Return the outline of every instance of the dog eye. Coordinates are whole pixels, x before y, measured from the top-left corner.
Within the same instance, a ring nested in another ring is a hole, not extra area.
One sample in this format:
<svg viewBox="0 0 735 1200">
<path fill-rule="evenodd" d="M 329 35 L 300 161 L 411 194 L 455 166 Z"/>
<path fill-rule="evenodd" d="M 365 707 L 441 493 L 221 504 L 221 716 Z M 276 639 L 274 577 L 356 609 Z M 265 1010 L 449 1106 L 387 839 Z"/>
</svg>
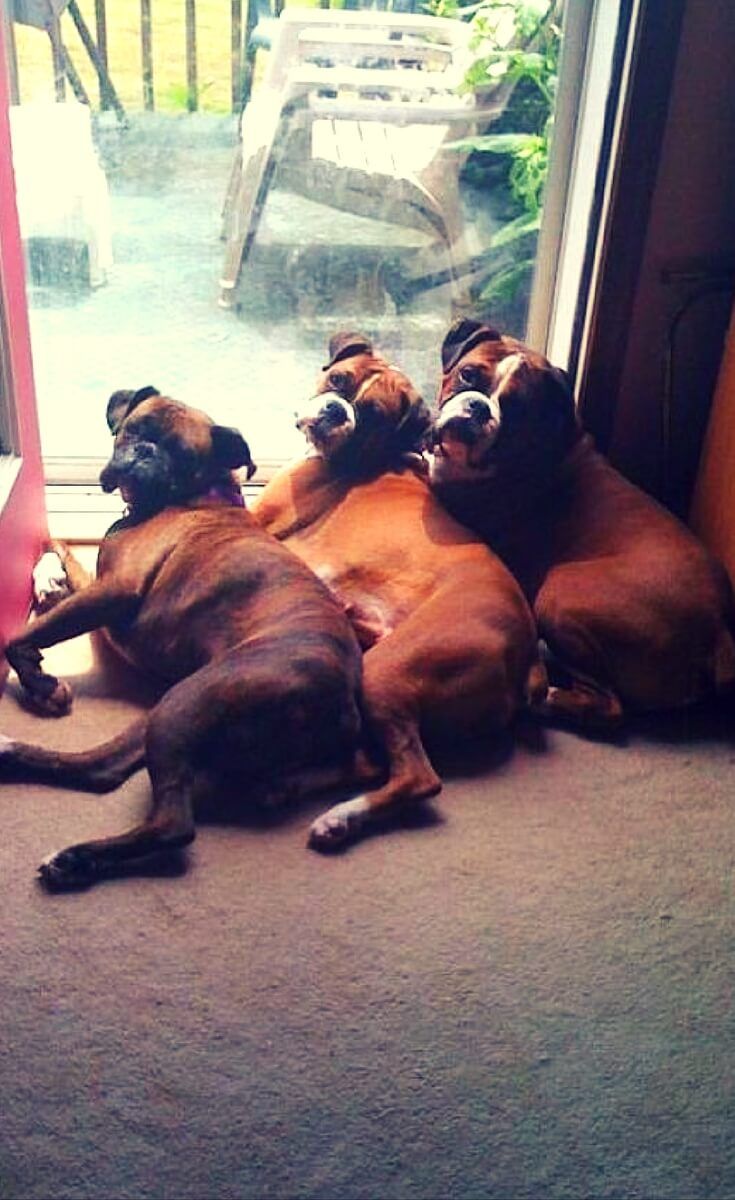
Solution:
<svg viewBox="0 0 735 1200">
<path fill-rule="evenodd" d="M 461 383 L 469 387 L 476 388 L 481 387 L 484 383 L 484 372 L 479 366 L 467 365 L 459 369 L 458 378 Z"/>
<path fill-rule="evenodd" d="M 136 421 L 131 422 L 127 422 L 126 431 L 134 438 L 150 442 L 154 442 L 158 439 L 159 428 L 156 422 L 146 417 L 142 417 Z"/>
<path fill-rule="evenodd" d="M 327 382 L 330 388 L 348 400 L 354 390 L 354 384 L 353 377 L 347 372 L 334 371 L 329 374 L 327 378 Z"/>
</svg>

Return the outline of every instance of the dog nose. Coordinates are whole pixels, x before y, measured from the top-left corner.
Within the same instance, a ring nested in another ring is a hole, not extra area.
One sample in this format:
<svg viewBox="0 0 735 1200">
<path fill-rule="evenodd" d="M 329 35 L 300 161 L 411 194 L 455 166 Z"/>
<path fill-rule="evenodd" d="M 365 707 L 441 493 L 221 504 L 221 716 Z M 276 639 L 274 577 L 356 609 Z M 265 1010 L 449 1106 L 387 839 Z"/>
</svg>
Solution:
<svg viewBox="0 0 735 1200">
<path fill-rule="evenodd" d="M 324 407 L 323 412 L 325 417 L 329 420 L 330 424 L 337 426 L 346 422 L 347 418 L 347 413 L 343 404 L 336 400 L 330 400 Z"/>
<path fill-rule="evenodd" d="M 492 416 L 490 405 L 484 400 L 478 397 L 473 397 L 468 404 L 469 415 L 484 424 L 488 422 Z"/>
</svg>

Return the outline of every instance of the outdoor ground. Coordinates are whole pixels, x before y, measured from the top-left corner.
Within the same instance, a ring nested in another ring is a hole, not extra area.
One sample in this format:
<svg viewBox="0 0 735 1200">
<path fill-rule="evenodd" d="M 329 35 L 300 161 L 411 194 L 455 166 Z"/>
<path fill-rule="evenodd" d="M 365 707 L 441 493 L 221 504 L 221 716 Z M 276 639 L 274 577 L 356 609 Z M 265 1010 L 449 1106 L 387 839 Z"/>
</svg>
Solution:
<svg viewBox="0 0 735 1200">
<path fill-rule="evenodd" d="M 180 1197 L 195 1200 L 351 1200 L 510 1200 L 515 1197 L 719 1200 L 735 1196 L 733 1125 L 733 715 L 714 713 L 641 726 L 618 744 L 599 744 L 556 730 L 539 739 L 526 728 L 512 742 L 469 748 L 440 760 L 448 784 L 428 815 L 329 858 L 304 846 L 316 802 L 267 825 L 204 824 L 182 870 L 110 882 L 80 894 L 48 896 L 33 878 L 40 858 L 69 841 L 120 830 L 144 808 L 149 786 L 141 774 L 108 798 L 20 785 L 5 786 L 0 899 L 3 911 L 0 1195 L 17 1200 Z M 49 664 L 75 680 L 78 704 L 70 717 L 49 723 L 22 711 L 12 681 L 0 705 L 1 732 L 81 749 L 126 724 L 146 694 L 131 678 L 95 665 L 87 639 L 48 653 Z"/>
</svg>

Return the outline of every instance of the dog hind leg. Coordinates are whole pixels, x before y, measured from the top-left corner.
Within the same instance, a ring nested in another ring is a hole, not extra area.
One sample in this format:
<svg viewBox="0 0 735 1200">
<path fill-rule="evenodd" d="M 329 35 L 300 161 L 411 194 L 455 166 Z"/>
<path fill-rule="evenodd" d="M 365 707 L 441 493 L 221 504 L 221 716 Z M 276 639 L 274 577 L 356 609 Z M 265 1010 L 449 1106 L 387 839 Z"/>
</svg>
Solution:
<svg viewBox="0 0 735 1200">
<path fill-rule="evenodd" d="M 186 740 L 191 725 L 178 726 L 170 717 L 170 711 L 178 714 L 179 708 L 168 706 L 167 701 L 179 688 L 174 688 L 163 699 L 151 715 L 146 728 L 145 757 L 153 788 L 149 811 L 143 821 L 119 835 L 72 845 L 48 856 L 39 867 L 40 876 L 47 888 L 53 891 L 77 889 L 119 873 L 122 865 L 181 849 L 195 839 L 194 801 L 197 790 L 208 777 L 193 764 L 191 749 Z"/>
<path fill-rule="evenodd" d="M 87 751 L 75 752 L 58 751 L 19 741 L 0 735 L 0 781 L 18 780 L 24 782 L 37 782 L 95 792 L 108 792 L 118 787 L 145 763 L 145 735 L 149 717 L 145 714 L 117 736 Z"/>
<path fill-rule="evenodd" d="M 323 851 L 336 849 L 356 836 L 367 826 L 377 824 L 393 810 L 405 804 L 426 800 L 438 794 L 442 785 L 427 756 L 421 740 L 417 721 L 404 714 L 381 719 L 374 710 L 372 718 L 382 739 L 388 758 L 388 780 L 382 787 L 334 805 L 314 821 L 310 829 L 308 843 L 311 848 Z"/>
<path fill-rule="evenodd" d="M 33 587 L 34 609 L 37 614 L 44 613 L 57 605 L 62 600 L 88 586 L 95 576 L 84 568 L 69 548 L 62 542 L 52 539 L 36 564 L 33 571 Z"/>
</svg>

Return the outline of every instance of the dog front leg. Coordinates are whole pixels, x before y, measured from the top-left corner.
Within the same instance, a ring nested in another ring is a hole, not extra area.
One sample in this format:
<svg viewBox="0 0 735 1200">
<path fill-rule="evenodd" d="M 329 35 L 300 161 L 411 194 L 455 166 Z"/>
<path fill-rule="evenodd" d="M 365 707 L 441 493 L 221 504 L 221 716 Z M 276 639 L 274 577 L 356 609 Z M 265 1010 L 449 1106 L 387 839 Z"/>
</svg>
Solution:
<svg viewBox="0 0 735 1200">
<path fill-rule="evenodd" d="M 61 716 L 70 710 L 72 694 L 68 684 L 43 671 L 41 650 L 103 626 L 112 625 L 133 615 L 139 603 L 138 595 L 129 590 L 124 590 L 111 580 L 97 580 L 81 591 L 63 600 L 54 608 L 29 624 L 20 636 L 10 641 L 5 650 L 7 660 L 17 673 L 21 685 L 34 709 L 44 715 Z"/>
</svg>

